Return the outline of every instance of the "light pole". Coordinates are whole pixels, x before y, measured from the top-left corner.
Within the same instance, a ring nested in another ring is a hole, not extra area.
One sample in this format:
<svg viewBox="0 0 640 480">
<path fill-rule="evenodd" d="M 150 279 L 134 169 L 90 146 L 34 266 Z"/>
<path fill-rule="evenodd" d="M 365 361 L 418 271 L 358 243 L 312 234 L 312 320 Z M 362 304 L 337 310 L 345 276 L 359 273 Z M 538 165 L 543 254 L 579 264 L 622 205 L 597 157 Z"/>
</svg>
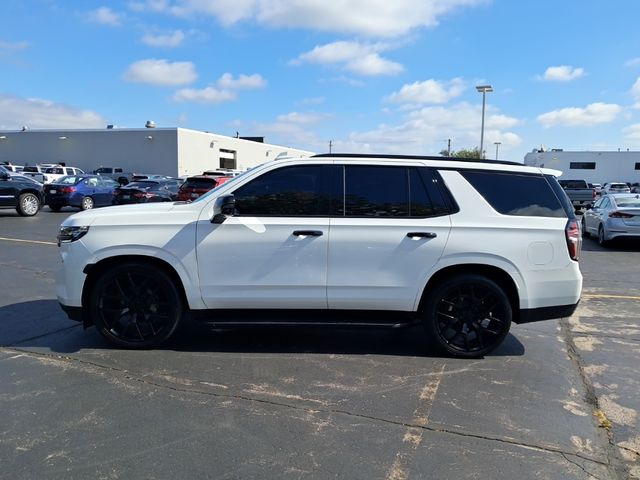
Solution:
<svg viewBox="0 0 640 480">
<path fill-rule="evenodd" d="M 494 142 L 494 144 L 496 147 L 496 154 L 495 159 L 498 160 L 498 153 L 499 145 L 501 145 L 501 142 L 497 141 L 498 142 Z"/>
<path fill-rule="evenodd" d="M 482 94 L 482 101 L 483 99 L 482 108 L 482 116 L 481 131 L 480 154 L 481 158 L 484 158 L 484 152 L 483 148 L 484 136 L 485 111 L 486 99 L 486 93 L 493 92 L 493 87 L 490 85 L 479 85 L 481 86 L 476 86 L 476 90 Z"/>
</svg>

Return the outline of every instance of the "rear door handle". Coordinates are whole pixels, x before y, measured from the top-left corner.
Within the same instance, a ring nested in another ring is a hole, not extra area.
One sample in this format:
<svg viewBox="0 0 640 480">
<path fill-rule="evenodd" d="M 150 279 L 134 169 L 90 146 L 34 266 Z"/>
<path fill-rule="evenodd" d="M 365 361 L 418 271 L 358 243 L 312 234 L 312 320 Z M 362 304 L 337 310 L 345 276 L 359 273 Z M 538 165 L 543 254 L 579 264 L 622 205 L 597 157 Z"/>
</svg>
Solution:
<svg viewBox="0 0 640 480">
<path fill-rule="evenodd" d="M 293 231 L 293 235 L 296 236 L 322 236 L 324 232 L 317 230 L 295 230 L 297 231 Z"/>
<path fill-rule="evenodd" d="M 409 232 L 408 234 L 407 232 L 407 237 L 412 238 L 436 238 L 437 234 L 434 232 Z"/>
</svg>

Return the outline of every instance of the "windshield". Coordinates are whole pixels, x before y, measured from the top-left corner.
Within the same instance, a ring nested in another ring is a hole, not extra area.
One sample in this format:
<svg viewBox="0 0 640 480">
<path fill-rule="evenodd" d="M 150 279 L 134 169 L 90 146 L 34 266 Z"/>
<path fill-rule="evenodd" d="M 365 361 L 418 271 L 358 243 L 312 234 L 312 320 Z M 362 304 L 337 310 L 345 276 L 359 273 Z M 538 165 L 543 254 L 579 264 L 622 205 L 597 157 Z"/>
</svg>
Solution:
<svg viewBox="0 0 640 480">
<path fill-rule="evenodd" d="M 615 201 L 618 207 L 621 208 L 640 208 L 640 197 L 636 196 L 637 197 L 625 198 L 616 198 Z"/>
<path fill-rule="evenodd" d="M 153 181 L 135 181 L 137 182 L 132 182 L 126 185 L 124 188 L 130 188 L 147 189 L 159 186 L 159 182 Z"/>
</svg>

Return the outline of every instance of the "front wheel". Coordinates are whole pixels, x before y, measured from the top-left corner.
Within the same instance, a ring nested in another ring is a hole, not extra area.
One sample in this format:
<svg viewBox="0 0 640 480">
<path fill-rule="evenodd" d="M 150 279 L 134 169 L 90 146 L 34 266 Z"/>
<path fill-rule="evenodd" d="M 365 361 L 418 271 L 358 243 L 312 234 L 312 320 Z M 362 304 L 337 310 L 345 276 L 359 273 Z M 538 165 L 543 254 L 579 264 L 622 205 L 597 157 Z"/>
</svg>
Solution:
<svg viewBox="0 0 640 480">
<path fill-rule="evenodd" d="M 162 269 L 143 263 L 131 262 L 111 267 L 98 278 L 91 293 L 89 303 L 89 312 L 99 332 L 109 341 L 119 346 L 134 349 L 154 348 L 160 345 L 174 333 L 183 318 L 183 302 L 177 287 L 171 277 Z"/>
<path fill-rule="evenodd" d="M 37 214 L 40 208 L 40 201 L 36 195 L 32 193 L 25 193 L 20 195 L 16 209 L 17 213 L 21 216 L 33 216 Z"/>
<path fill-rule="evenodd" d="M 510 301 L 503 289 L 493 281 L 481 275 L 467 274 L 451 277 L 440 284 L 428 295 L 424 316 L 425 327 L 430 338 L 438 347 L 449 355 L 465 358 L 476 358 L 484 356 L 499 346 L 509 332 L 513 314 Z"/>
<path fill-rule="evenodd" d="M 600 246 L 605 247 L 610 243 L 606 240 L 605 233 L 604 229 L 602 225 L 600 225 L 598 231 L 598 242 Z"/>
<path fill-rule="evenodd" d="M 586 223 L 584 217 L 584 215 L 581 222 L 582 231 L 582 235 L 585 237 L 589 237 L 590 236 L 586 228 Z"/>
</svg>

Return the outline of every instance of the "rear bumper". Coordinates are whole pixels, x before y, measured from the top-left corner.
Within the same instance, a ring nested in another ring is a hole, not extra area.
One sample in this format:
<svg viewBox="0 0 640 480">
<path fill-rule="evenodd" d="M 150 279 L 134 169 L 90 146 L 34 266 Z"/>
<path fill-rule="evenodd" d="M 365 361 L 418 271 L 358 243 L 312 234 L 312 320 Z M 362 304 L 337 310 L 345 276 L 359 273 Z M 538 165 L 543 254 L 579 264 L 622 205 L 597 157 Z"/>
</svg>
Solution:
<svg viewBox="0 0 640 480">
<path fill-rule="evenodd" d="M 568 305 L 545 307 L 529 309 L 521 309 L 517 319 L 514 319 L 515 323 L 521 324 L 566 317 L 571 316 L 575 311 L 579 303 L 579 300 L 577 303 Z"/>
</svg>

